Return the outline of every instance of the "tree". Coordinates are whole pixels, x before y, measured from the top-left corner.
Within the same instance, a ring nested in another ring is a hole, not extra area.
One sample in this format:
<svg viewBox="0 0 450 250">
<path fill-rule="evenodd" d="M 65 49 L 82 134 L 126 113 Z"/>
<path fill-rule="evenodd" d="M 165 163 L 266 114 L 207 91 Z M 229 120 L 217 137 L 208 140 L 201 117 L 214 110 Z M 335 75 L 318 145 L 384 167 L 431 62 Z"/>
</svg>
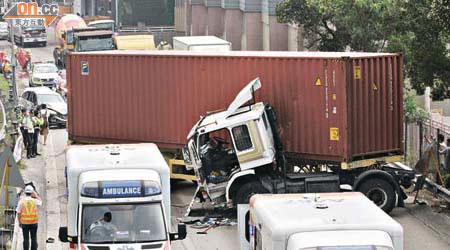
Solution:
<svg viewBox="0 0 450 250">
<path fill-rule="evenodd" d="M 396 0 L 290 0 L 286 0 L 278 5 L 276 11 L 279 21 L 285 23 L 293 23 L 300 24 L 303 28 L 309 41 L 308 48 L 317 46 L 319 50 L 330 51 L 344 51 L 348 46 L 351 50 L 362 51 L 379 51 L 386 47 L 386 41 L 395 29 L 386 25 L 397 22 L 398 17 L 395 12 Z"/>
<path fill-rule="evenodd" d="M 309 43 L 306 48 L 316 48 L 323 51 L 343 51 L 348 49 L 356 51 L 379 52 L 386 51 L 403 53 L 404 57 L 406 77 L 410 79 L 411 85 L 419 94 L 423 94 L 425 87 L 430 86 L 432 90 L 433 100 L 450 98 L 450 52 L 446 47 L 450 40 L 450 0 L 286 0 L 277 6 L 276 13 L 280 22 L 297 24 L 301 26 Z"/>
<path fill-rule="evenodd" d="M 446 8 L 440 5 L 449 0 L 416 0 L 414 1 L 402 1 L 402 10 L 401 17 L 405 22 L 402 27 L 390 40 L 389 51 L 394 52 L 404 52 L 406 75 L 411 81 L 411 86 L 416 90 L 418 94 L 423 94 L 426 87 L 428 86 L 432 88 L 432 96 L 434 100 L 441 100 L 445 98 L 450 98 L 450 59 L 447 45 L 450 41 L 450 36 L 446 26 L 450 26 L 449 22 L 443 22 L 439 11 Z"/>
</svg>

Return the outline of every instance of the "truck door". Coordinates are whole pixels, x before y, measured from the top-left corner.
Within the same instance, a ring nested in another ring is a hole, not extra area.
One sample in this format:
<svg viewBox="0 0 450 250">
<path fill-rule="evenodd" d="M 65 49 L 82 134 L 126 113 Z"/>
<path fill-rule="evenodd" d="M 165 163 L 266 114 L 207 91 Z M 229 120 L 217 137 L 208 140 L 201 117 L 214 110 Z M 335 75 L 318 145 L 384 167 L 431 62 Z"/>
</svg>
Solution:
<svg viewBox="0 0 450 250">
<path fill-rule="evenodd" d="M 233 139 L 234 146 L 236 150 L 236 154 L 242 171 L 243 170 L 253 168 L 261 164 L 255 164 L 255 162 L 263 159 L 264 150 L 260 135 L 256 125 L 254 121 L 248 121 L 248 122 L 241 124 L 235 126 L 231 128 L 231 132 Z"/>
</svg>

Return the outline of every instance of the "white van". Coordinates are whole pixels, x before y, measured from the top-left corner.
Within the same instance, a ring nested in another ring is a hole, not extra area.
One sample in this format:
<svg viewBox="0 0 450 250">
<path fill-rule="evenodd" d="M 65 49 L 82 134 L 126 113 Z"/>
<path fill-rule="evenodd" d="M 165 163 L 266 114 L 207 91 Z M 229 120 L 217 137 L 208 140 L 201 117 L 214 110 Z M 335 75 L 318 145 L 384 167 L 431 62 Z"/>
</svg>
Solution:
<svg viewBox="0 0 450 250">
<path fill-rule="evenodd" d="M 403 250 L 403 230 L 400 224 L 395 221 L 365 196 L 359 192 L 343 193 L 297 194 L 259 194 L 251 197 L 249 210 L 240 207 L 238 216 L 241 250 L 331 250 Z"/>
<path fill-rule="evenodd" d="M 214 36 L 185 36 L 183 37 L 173 37 L 173 49 L 176 50 L 201 51 L 231 51 L 231 43 L 227 41 Z"/>
</svg>

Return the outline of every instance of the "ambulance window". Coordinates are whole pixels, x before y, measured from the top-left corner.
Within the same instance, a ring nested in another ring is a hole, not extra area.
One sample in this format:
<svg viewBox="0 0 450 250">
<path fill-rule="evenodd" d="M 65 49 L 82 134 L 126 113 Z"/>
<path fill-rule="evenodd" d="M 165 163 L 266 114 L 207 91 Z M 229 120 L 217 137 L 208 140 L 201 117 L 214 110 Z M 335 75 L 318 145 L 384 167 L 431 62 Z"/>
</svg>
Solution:
<svg viewBox="0 0 450 250">
<path fill-rule="evenodd" d="M 250 136 L 249 131 L 246 125 L 239 125 L 241 126 L 237 126 L 232 129 L 233 136 L 235 141 L 236 147 L 238 151 L 243 151 L 252 148 L 252 144 Z"/>
<path fill-rule="evenodd" d="M 249 217 L 250 213 L 248 211 L 245 216 L 245 237 L 248 243 L 249 241 L 250 243 L 250 223 L 249 225 L 250 215 Z"/>
</svg>

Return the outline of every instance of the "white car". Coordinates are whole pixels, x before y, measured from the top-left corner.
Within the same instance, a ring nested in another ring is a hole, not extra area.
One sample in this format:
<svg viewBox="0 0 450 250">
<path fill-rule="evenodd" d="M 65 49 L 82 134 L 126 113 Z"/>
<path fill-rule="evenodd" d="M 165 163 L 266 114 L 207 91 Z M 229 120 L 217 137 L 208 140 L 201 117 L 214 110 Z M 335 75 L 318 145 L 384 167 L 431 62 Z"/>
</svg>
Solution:
<svg viewBox="0 0 450 250">
<path fill-rule="evenodd" d="M 31 87 L 25 89 L 20 99 L 20 105 L 28 109 L 34 109 L 38 106 L 42 104 L 46 104 L 49 111 L 49 125 L 52 127 L 65 127 L 67 118 L 67 104 L 61 96 L 47 87 Z"/>
<path fill-rule="evenodd" d="M 34 63 L 32 67 L 32 71 L 30 75 L 29 84 L 30 87 L 41 86 L 43 86 L 51 88 L 56 88 L 58 81 L 58 69 L 54 63 Z"/>
</svg>

